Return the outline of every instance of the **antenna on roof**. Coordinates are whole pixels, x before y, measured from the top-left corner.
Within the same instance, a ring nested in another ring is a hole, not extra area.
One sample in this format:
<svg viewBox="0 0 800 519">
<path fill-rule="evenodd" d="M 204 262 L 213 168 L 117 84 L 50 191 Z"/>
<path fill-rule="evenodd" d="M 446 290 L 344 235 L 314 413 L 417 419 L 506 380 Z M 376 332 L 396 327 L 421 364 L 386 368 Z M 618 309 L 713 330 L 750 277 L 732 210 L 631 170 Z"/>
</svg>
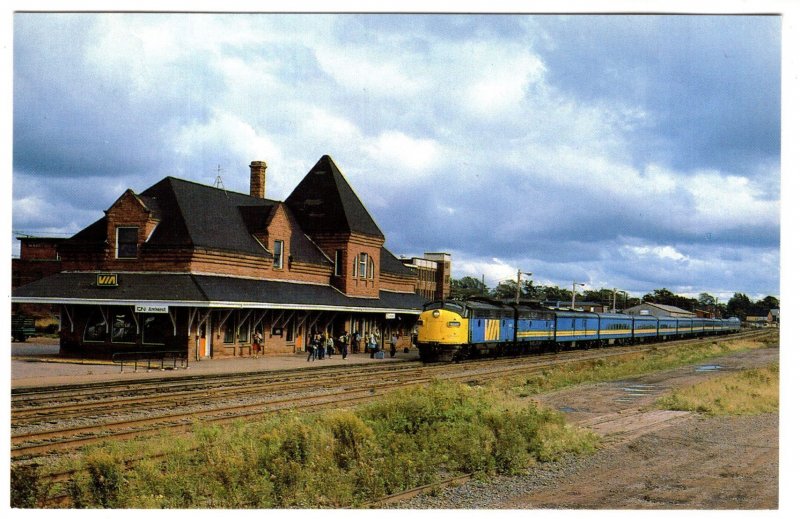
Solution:
<svg viewBox="0 0 800 519">
<path fill-rule="evenodd" d="M 223 171 L 220 165 L 218 165 L 217 170 L 217 175 L 214 183 L 214 187 L 222 189 L 226 194 L 227 196 L 227 192 L 225 188 L 224 184 L 222 180 L 221 173 Z"/>
</svg>

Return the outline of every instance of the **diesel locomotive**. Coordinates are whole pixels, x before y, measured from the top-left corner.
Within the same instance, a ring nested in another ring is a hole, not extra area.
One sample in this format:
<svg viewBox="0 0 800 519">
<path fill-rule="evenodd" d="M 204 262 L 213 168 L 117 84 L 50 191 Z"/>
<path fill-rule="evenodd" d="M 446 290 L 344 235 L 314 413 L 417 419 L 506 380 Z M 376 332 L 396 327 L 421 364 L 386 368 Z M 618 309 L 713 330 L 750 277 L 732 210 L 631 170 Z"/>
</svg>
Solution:
<svg viewBox="0 0 800 519">
<path fill-rule="evenodd" d="M 475 298 L 464 301 L 448 300 L 431 302 L 425 305 L 417 323 L 417 341 L 420 357 L 424 362 L 444 362 L 486 355 L 498 356 L 560 350 L 566 348 L 585 348 L 694 337 L 740 331 L 741 324 L 738 318 L 661 317 L 612 313 L 601 313 L 544 308 L 534 304 L 509 304 L 485 298 Z"/>
</svg>

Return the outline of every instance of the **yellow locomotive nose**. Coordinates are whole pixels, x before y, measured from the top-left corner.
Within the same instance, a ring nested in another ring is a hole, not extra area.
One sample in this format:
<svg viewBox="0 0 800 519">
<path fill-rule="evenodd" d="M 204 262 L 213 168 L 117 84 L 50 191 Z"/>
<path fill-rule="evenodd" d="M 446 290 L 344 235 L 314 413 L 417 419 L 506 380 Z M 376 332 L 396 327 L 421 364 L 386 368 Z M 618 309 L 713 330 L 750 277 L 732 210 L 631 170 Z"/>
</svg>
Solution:
<svg viewBox="0 0 800 519">
<path fill-rule="evenodd" d="M 423 344 L 455 345 L 467 343 L 468 333 L 467 319 L 455 312 L 444 309 L 433 309 L 435 310 L 426 311 L 421 314 L 418 322 L 418 334 L 417 339 L 418 343 Z"/>
</svg>

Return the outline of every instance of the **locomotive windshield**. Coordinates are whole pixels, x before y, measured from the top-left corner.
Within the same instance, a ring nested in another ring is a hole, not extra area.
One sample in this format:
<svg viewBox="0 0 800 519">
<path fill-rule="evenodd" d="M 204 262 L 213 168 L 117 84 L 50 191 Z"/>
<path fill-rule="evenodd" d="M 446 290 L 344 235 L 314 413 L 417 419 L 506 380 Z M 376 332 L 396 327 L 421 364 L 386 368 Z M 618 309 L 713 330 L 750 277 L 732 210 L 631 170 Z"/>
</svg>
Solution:
<svg viewBox="0 0 800 519">
<path fill-rule="evenodd" d="M 435 301 L 426 304 L 423 306 L 423 310 L 426 311 L 437 309 L 445 309 L 457 313 L 463 317 L 467 317 L 467 310 L 465 306 L 461 303 L 454 301 Z"/>
</svg>

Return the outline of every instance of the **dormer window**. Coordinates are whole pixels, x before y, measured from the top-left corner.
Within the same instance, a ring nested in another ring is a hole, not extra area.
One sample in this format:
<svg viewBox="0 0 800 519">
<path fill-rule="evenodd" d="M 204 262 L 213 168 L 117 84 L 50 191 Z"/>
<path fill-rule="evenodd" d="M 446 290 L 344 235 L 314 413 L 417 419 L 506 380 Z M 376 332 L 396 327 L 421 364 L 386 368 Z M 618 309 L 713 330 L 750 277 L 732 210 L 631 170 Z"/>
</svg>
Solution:
<svg viewBox="0 0 800 519">
<path fill-rule="evenodd" d="M 116 245 L 116 258 L 121 259 L 135 259 L 138 255 L 138 241 L 139 227 L 117 227 Z"/>
<path fill-rule="evenodd" d="M 275 240 L 273 250 L 273 268 L 278 269 L 283 269 L 283 254 L 284 244 L 283 240 Z"/>
</svg>

